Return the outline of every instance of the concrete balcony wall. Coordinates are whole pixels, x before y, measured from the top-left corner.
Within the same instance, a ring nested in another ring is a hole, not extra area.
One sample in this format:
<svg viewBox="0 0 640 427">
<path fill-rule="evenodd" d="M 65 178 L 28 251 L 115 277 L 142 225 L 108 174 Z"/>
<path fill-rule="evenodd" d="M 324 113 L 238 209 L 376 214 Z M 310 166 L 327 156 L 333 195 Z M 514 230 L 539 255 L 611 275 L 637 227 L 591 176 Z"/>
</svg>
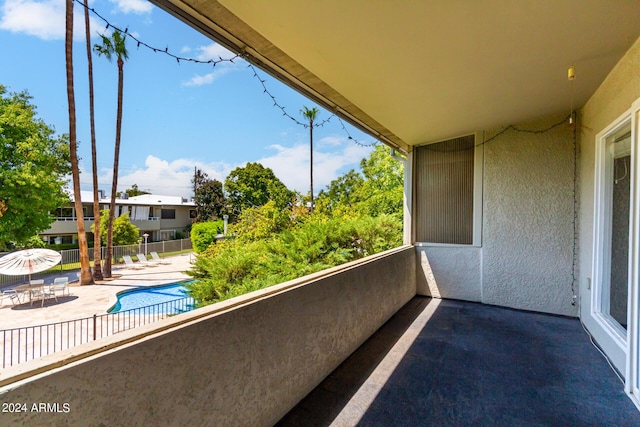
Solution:
<svg viewBox="0 0 640 427">
<path fill-rule="evenodd" d="M 44 234 L 58 235 L 73 234 L 77 234 L 77 221 L 74 219 L 70 219 L 66 220 L 58 220 L 53 222 L 50 227 Z M 86 230 L 90 231 L 90 227 L 95 222 L 92 220 L 85 220 L 85 226 Z"/>
<path fill-rule="evenodd" d="M 226 301 L 2 371 L 0 378 L 0 392 L 4 402 L 34 402 L 59 403 L 60 412 L 3 413 L 2 425 L 273 425 L 356 349 L 415 294 L 415 250 L 409 245 L 390 251 Z"/>
<path fill-rule="evenodd" d="M 134 220 L 130 222 L 141 230 L 147 231 L 156 230 L 160 230 L 160 226 L 161 222 L 158 218 L 158 220 Z"/>
</svg>

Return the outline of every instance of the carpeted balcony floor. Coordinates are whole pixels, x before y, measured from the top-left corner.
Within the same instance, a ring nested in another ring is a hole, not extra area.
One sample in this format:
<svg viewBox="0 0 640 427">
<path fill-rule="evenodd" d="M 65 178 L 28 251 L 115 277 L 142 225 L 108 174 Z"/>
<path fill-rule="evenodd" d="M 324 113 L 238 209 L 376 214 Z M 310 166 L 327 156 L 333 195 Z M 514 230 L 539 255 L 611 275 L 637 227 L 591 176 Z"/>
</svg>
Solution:
<svg viewBox="0 0 640 427">
<path fill-rule="evenodd" d="M 279 422 L 281 426 L 604 426 L 640 426 L 640 412 L 624 392 L 623 386 L 605 360 L 589 341 L 578 320 L 466 302 L 415 297 Z"/>
</svg>

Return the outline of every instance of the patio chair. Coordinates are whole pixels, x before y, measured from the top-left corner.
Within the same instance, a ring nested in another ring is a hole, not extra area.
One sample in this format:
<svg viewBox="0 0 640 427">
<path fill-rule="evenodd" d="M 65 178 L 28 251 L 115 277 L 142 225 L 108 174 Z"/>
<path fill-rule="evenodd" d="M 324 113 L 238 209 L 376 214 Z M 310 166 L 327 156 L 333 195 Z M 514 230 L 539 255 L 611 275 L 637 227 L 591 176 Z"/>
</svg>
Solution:
<svg viewBox="0 0 640 427">
<path fill-rule="evenodd" d="M 41 307 L 43 307 L 46 299 L 50 298 L 54 298 L 56 302 L 58 302 L 57 297 L 54 293 L 50 291 L 49 286 L 45 287 L 43 279 L 38 279 L 36 280 L 30 280 L 30 285 L 35 287 L 29 290 L 30 294 L 30 303 L 32 306 L 34 301 L 41 300 Z"/>
<path fill-rule="evenodd" d="M 136 270 L 144 268 L 144 265 L 143 265 L 139 263 L 135 263 L 129 255 L 125 255 L 124 257 L 123 255 L 123 260 L 125 263 L 126 267 L 133 269 L 137 269 Z"/>
<path fill-rule="evenodd" d="M 151 252 L 150 254 L 152 258 L 155 262 L 160 264 L 167 265 L 171 264 L 171 261 L 160 257 L 157 252 Z"/>
<path fill-rule="evenodd" d="M 139 263 L 147 267 L 154 267 L 158 265 L 158 263 L 154 261 L 148 260 L 147 259 L 145 255 L 141 253 L 138 253 L 137 256 Z"/>
<path fill-rule="evenodd" d="M 69 281 L 68 277 L 57 277 L 51 285 L 49 285 L 49 291 L 55 295 L 58 292 L 60 292 L 62 296 L 65 296 L 65 291 L 68 297 L 69 291 L 68 285 Z"/>
<path fill-rule="evenodd" d="M 12 302 L 12 306 L 16 306 L 15 305 L 20 303 L 20 292 L 19 292 L 14 289 L 4 289 L 0 295 L 0 306 L 4 305 L 3 301 L 6 299 L 10 299 Z"/>
</svg>

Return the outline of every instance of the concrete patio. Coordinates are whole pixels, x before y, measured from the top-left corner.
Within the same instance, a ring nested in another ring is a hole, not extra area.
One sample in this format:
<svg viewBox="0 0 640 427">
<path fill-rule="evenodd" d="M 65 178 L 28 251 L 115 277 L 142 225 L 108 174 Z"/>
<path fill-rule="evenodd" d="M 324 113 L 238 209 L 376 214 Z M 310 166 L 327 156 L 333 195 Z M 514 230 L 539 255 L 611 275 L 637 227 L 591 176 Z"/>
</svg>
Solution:
<svg viewBox="0 0 640 427">
<path fill-rule="evenodd" d="M 49 277 L 45 278 L 45 284 L 50 284 L 55 277 L 65 276 L 70 277 L 69 296 L 58 297 L 58 302 L 52 299 L 47 299 L 42 308 L 40 300 L 32 305 L 27 302 L 12 307 L 10 300 L 3 300 L 4 305 L 0 309 L 0 329 L 4 330 L 21 327 L 41 325 L 90 317 L 96 314 L 105 314 L 117 301 L 116 294 L 124 290 L 144 286 L 151 286 L 174 282 L 191 278 L 184 272 L 190 269 L 190 262 L 194 259 L 191 253 L 166 258 L 172 263 L 136 270 L 119 266 L 114 266 L 112 280 L 105 280 L 96 285 L 84 286 L 78 286 L 76 271 L 64 274 L 54 274 Z"/>
</svg>

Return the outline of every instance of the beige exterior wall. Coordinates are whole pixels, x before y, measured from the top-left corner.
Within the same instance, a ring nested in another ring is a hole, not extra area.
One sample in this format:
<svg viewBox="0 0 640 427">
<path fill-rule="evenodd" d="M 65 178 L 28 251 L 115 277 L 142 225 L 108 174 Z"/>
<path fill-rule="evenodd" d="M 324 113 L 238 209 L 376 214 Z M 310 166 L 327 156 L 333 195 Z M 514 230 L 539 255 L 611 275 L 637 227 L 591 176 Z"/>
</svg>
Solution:
<svg viewBox="0 0 640 427">
<path fill-rule="evenodd" d="M 162 230 L 174 230 L 177 232 L 183 232 L 192 222 L 188 212 L 196 206 L 166 206 L 167 209 L 175 209 L 176 215 L 176 219 L 160 219 L 161 211 L 161 206 L 153 206 L 153 215 L 158 220 L 131 220 L 132 224 L 139 228 L 141 232 L 155 232 Z M 51 236 L 66 235 L 72 234 L 77 235 L 77 221 L 67 220 L 65 221 L 56 221 L 52 223 L 49 229 L 40 234 L 44 236 L 47 235 Z M 89 231 L 94 220 L 85 221 L 85 228 Z M 160 233 L 155 233 L 151 235 L 153 240 L 160 240 Z M 83 205 L 88 208 L 88 212 L 92 212 L 92 205 Z"/>
<path fill-rule="evenodd" d="M 3 402 L 41 402 L 69 404 L 69 413 L 5 413 L 0 417 L 2 425 L 171 425 L 271 426 L 331 372 L 415 294 L 415 260 L 413 247 L 406 246 L 303 278 L 217 304 L 11 368 L 3 370 L 0 391 Z M 33 376 L 25 380 L 12 383 L 14 375 Z M 83 358 L 65 366 L 72 358 Z"/>
<path fill-rule="evenodd" d="M 482 240 L 481 247 L 467 246 L 437 246 L 417 247 L 418 292 L 422 294 L 474 301 L 522 309 L 576 316 L 577 311 L 572 302 L 572 283 L 574 230 L 573 226 L 574 206 L 573 130 L 567 122 L 547 132 L 536 134 L 509 130 L 493 139 L 503 128 L 483 131 L 484 145 L 482 139 L 476 142 L 484 152 L 482 176 L 483 184 Z M 546 129 L 563 120 L 565 114 L 518 124 L 517 128 L 534 131 Z"/>
<path fill-rule="evenodd" d="M 581 198 L 580 207 L 580 291 L 582 318 L 586 325 L 597 341 L 601 343 L 610 339 L 595 324 L 590 315 L 591 303 L 590 305 L 591 292 L 587 287 L 588 280 L 591 278 L 593 265 L 594 186 L 595 180 L 595 136 L 604 129 L 631 107 L 632 103 L 640 97 L 640 40 L 639 38 L 607 77 L 603 83 L 585 105 L 581 112 L 580 141 L 581 156 L 580 173 Z M 609 354 L 616 366 L 624 372 L 625 361 L 623 353 L 618 354 Z"/>
<path fill-rule="evenodd" d="M 189 216 L 189 212 L 191 209 L 195 209 L 195 206 L 165 206 L 162 208 L 169 209 L 175 209 L 175 219 L 160 219 L 160 230 L 175 230 L 180 232 L 184 231 L 185 227 L 192 223 L 192 221 Z M 160 217 L 160 208 L 153 208 L 158 211 L 156 216 Z"/>
</svg>

